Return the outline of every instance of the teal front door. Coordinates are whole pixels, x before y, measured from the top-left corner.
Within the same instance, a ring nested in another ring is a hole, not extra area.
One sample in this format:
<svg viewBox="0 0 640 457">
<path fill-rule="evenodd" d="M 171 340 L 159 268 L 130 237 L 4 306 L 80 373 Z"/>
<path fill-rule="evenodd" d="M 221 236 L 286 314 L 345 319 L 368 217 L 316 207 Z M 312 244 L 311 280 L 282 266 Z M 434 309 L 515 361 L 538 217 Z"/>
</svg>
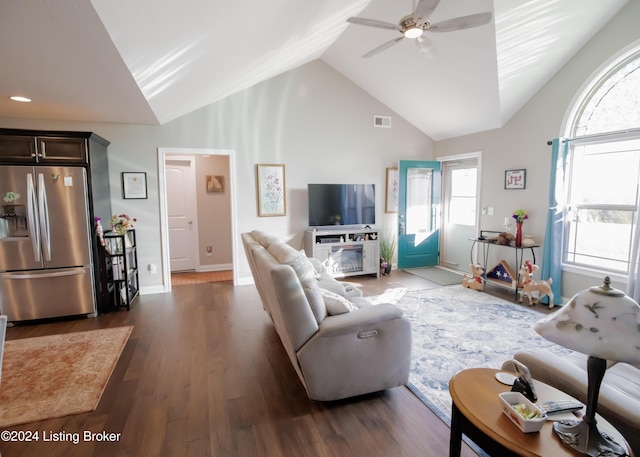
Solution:
<svg viewBox="0 0 640 457">
<path fill-rule="evenodd" d="M 439 265 L 439 238 L 440 216 L 441 186 L 441 164 L 437 161 L 410 161 L 400 160 L 399 165 L 399 196 L 398 219 L 398 268 L 413 268 Z"/>
</svg>

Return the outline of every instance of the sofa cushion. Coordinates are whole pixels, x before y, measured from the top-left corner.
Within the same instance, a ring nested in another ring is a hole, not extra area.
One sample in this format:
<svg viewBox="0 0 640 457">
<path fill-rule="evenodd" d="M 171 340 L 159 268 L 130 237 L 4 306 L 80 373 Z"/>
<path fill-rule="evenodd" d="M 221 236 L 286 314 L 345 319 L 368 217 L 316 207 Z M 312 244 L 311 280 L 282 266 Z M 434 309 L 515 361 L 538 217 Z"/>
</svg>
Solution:
<svg viewBox="0 0 640 457">
<path fill-rule="evenodd" d="M 354 304 L 344 297 L 331 291 L 320 288 L 321 292 L 327 311 L 328 315 L 335 315 L 342 314 L 348 312 L 355 311 L 358 309 L 355 304 Z"/>
<path fill-rule="evenodd" d="M 323 321 L 327 314 L 326 307 L 316 277 L 316 272 L 314 267 L 304 253 L 296 250 L 287 244 L 282 242 L 278 242 L 269 246 L 268 251 L 280 264 L 288 265 L 293 268 L 303 288 L 306 297 L 313 312 L 318 324 Z"/>
<path fill-rule="evenodd" d="M 351 303 L 353 303 L 358 309 L 362 309 L 367 308 L 373 306 L 372 302 L 368 299 L 364 297 L 360 296 L 355 296 L 351 297 L 347 297 Z"/>
<path fill-rule="evenodd" d="M 278 263 L 283 264 L 290 264 L 296 261 L 296 260 L 301 253 L 289 245 L 283 242 L 278 242 L 270 245 L 267 249 L 270 254 L 276 259 Z"/>
<path fill-rule="evenodd" d="M 346 292 L 344 286 L 338 281 L 329 275 L 325 273 L 322 277 L 318 278 L 317 281 L 320 288 L 327 290 L 344 297 L 346 296 Z"/>
<path fill-rule="evenodd" d="M 266 232 L 259 230 L 253 230 L 250 235 L 260 244 L 267 249 L 270 245 L 281 242 L 279 238 Z"/>
</svg>

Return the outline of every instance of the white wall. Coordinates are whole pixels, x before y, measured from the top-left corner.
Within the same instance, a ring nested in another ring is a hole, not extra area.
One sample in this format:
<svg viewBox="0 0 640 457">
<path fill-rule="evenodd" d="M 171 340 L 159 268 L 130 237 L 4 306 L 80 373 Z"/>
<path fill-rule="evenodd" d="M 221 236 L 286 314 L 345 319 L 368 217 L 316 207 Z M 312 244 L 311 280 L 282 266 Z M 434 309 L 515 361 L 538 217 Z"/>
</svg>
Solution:
<svg viewBox="0 0 640 457">
<path fill-rule="evenodd" d="M 551 149 L 547 144 L 548 140 L 564 134 L 565 117 L 581 88 L 603 64 L 619 52 L 640 39 L 640 28 L 637 23 L 640 16 L 640 0 L 632 0 L 581 50 L 501 129 L 465 136 L 436 143 L 436 153 L 438 157 L 479 150 L 483 150 L 483 169 L 481 179 L 481 207 L 495 207 L 495 215 L 481 215 L 481 228 L 488 230 L 501 230 L 505 216 L 509 216 L 518 208 L 526 209 L 530 216 L 524 224 L 524 233 L 534 235 L 537 242 L 543 242 L 546 220 Z M 602 275 L 588 276 L 566 273 L 563 276 L 563 296 L 570 297 L 584 288 L 602 283 Z M 504 190 L 504 170 L 525 168 L 527 172 L 526 190 Z M 625 285 L 619 282 L 615 287 L 624 289 Z"/>
<path fill-rule="evenodd" d="M 384 194 L 385 168 L 396 164 L 399 159 L 429 159 L 435 157 L 433 141 L 323 62 L 317 60 L 220 101 L 162 126 L 10 119 L 0 119 L 0 127 L 17 128 L 93 131 L 110 141 L 109 160 L 113 212 L 125 212 L 137 219 L 141 291 L 159 290 L 162 285 L 162 272 L 152 275 L 145 270 L 148 264 L 162 265 L 162 256 L 159 214 L 157 148 L 194 148 L 234 150 L 236 154 L 236 195 L 238 222 L 237 233 L 260 228 L 270 231 L 301 247 L 303 232 L 307 225 L 306 186 L 308 182 L 348 182 L 376 183 L 377 214 L 381 223 L 394 221 L 384 214 Z M 286 164 L 287 213 L 285 217 L 257 218 L 255 179 L 256 163 L 281 163 Z M 149 199 L 145 200 L 122 200 L 120 177 L 121 171 L 147 171 Z M 238 245 L 238 269 L 240 278 L 251 278 L 242 247 Z M 393 116 L 392 129 L 373 128 L 374 114 Z"/>
</svg>

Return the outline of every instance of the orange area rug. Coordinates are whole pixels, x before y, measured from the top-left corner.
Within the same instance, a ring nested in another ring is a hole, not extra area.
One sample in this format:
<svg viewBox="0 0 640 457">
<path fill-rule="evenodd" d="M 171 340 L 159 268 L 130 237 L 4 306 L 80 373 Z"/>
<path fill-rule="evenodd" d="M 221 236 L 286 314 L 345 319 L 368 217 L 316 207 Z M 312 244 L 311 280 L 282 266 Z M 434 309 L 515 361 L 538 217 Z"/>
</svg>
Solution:
<svg viewBox="0 0 640 457">
<path fill-rule="evenodd" d="M 133 328 L 132 326 L 121 327 L 6 341 L 0 388 L 0 428 L 95 410 L 107 383 Z"/>
</svg>

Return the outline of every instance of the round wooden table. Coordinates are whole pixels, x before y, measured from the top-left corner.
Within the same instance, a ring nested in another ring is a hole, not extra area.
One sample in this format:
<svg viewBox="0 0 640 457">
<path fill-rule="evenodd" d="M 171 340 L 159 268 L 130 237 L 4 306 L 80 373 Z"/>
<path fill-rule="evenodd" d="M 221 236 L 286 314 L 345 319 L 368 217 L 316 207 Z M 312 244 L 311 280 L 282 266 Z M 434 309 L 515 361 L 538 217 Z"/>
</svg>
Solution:
<svg viewBox="0 0 640 457">
<path fill-rule="evenodd" d="M 460 457 L 462 437 L 463 433 L 489 454 L 503 457 L 514 456 L 543 457 L 576 457 L 576 453 L 562 443 L 553 430 L 552 421 L 547 421 L 540 432 L 532 433 L 523 433 L 503 412 L 498 393 L 510 391 L 511 387 L 501 383 L 494 377 L 499 370 L 484 368 L 476 368 L 461 371 L 451 378 L 449 388 L 452 399 L 452 417 L 451 422 L 450 457 Z M 572 399 L 569 395 L 544 383 L 534 380 L 538 401 Z M 634 456 L 627 442 L 615 428 L 600 416 L 597 416 L 598 428 L 611 436 L 619 443 L 627 448 L 629 456 Z"/>
</svg>

